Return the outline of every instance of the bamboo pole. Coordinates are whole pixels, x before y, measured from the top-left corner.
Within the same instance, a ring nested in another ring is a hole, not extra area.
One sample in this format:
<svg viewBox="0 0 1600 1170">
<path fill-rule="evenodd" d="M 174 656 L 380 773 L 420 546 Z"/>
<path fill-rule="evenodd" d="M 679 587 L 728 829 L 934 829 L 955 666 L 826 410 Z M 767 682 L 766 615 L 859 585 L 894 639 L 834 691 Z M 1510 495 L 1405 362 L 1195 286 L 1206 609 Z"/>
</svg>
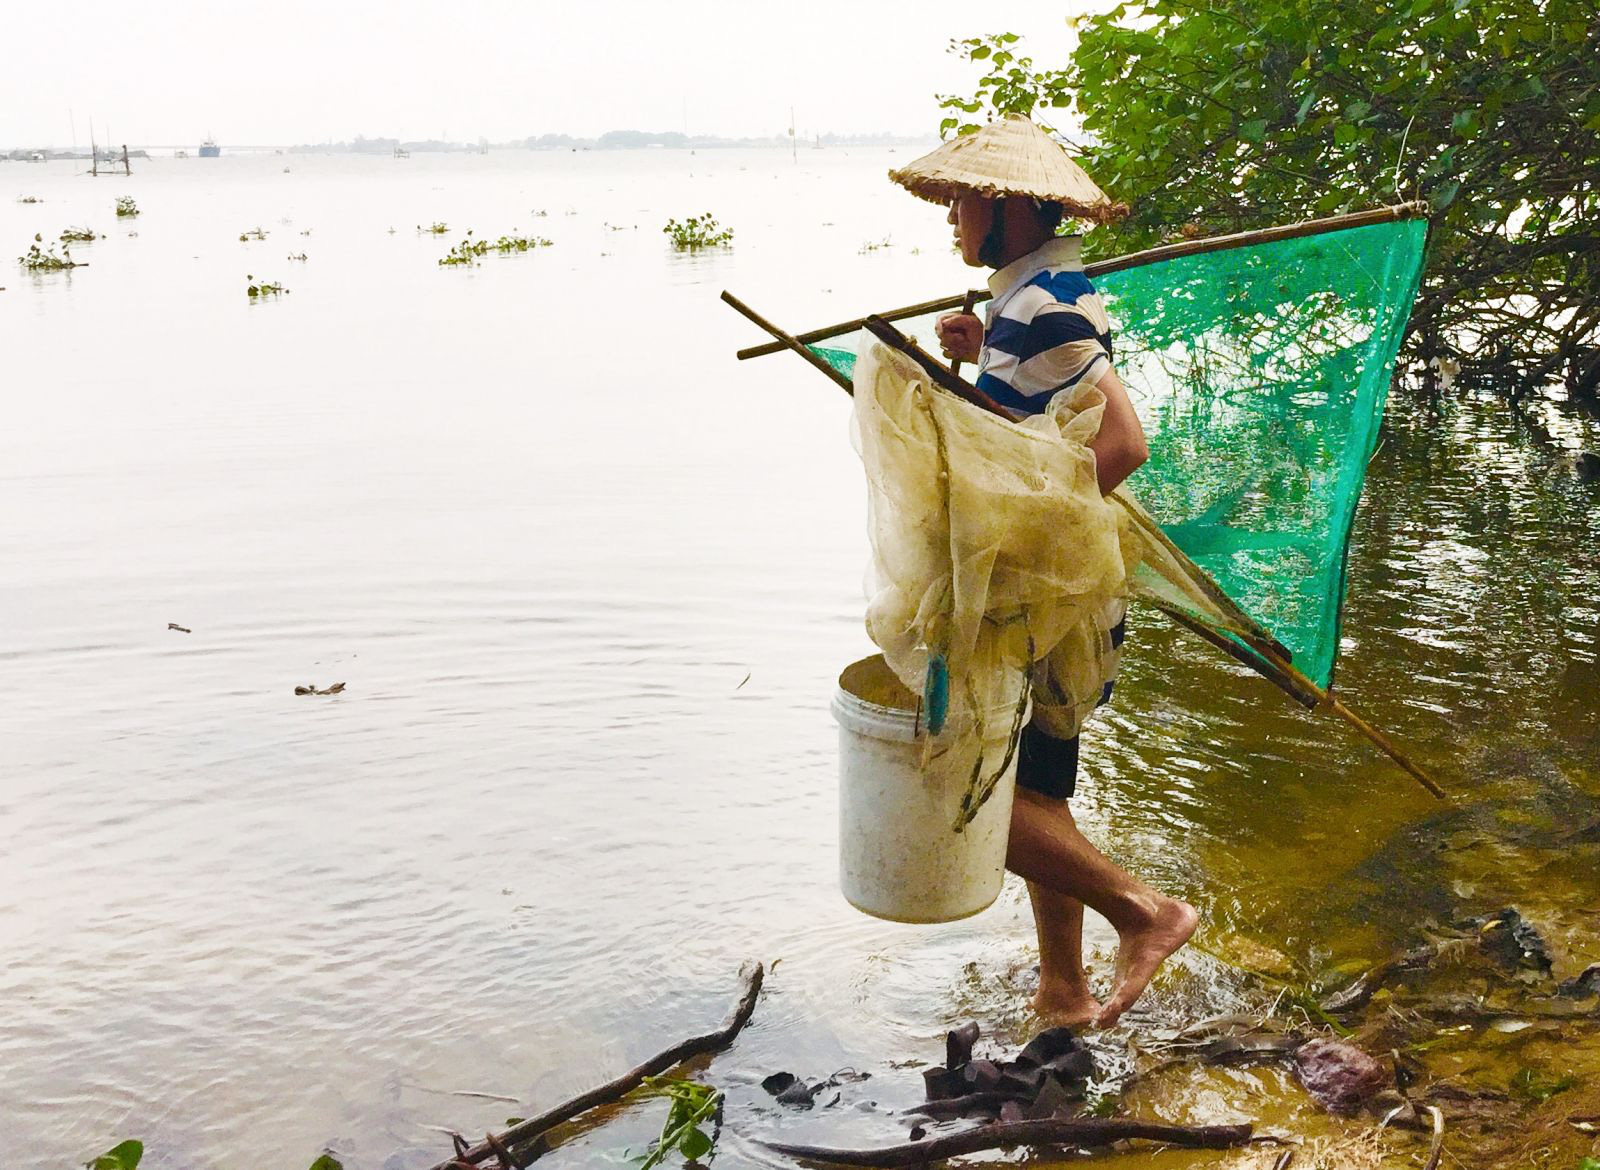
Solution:
<svg viewBox="0 0 1600 1170">
<path fill-rule="evenodd" d="M 886 321 L 874 315 L 865 319 L 864 328 L 883 343 L 907 355 L 920 366 L 937 385 L 959 398 L 1009 422 L 1015 422 L 1013 416 L 987 395 L 945 367 L 908 337 Z"/>
<path fill-rule="evenodd" d="M 1430 775 L 1383 733 L 1290 663 L 1288 649 L 1246 616 L 1225 592 L 1156 526 L 1138 519 L 1132 509 L 1124 508 L 1142 529 L 1193 571 L 1192 578 L 1214 603 L 1240 616 L 1242 628 L 1235 633 L 1248 642 L 1248 651 L 1194 617 L 1155 603 L 1166 615 L 1263 676 L 1308 709 L 1324 708 L 1337 715 L 1402 767 L 1440 801 L 1451 799 Z M 938 385 L 974 405 L 1010 420 L 1010 415 L 986 395 L 943 366 L 883 318 L 873 314 L 861 320 L 861 327 L 891 346 L 912 357 Z M 731 294 L 724 291 L 723 299 L 828 374 L 832 380 L 854 393 L 847 380 L 793 336 L 760 317 Z"/>
<path fill-rule="evenodd" d="M 1412 201 L 1380 208 L 1259 229 L 1174 243 L 1085 264 L 1085 274 L 1090 278 L 1179 257 L 1218 251 L 1423 216 L 1430 210 L 1426 201 Z M 970 297 L 973 304 L 989 299 L 992 295 L 986 287 L 877 314 L 888 322 L 962 307 Z M 797 341 L 809 344 L 863 329 L 865 318 L 858 318 L 798 334 Z M 736 351 L 740 360 L 775 353 L 786 347 L 781 343 L 766 343 Z"/>
<path fill-rule="evenodd" d="M 961 314 L 968 315 L 973 313 L 979 295 L 979 290 L 971 289 L 964 296 L 960 309 Z M 958 357 L 952 360 L 950 364 L 950 373 L 958 375 L 962 360 Z"/>
<path fill-rule="evenodd" d="M 875 314 L 882 319 L 891 322 L 924 315 L 928 313 L 958 308 L 970 297 L 974 304 L 990 298 L 988 289 L 970 289 L 966 293 L 953 297 L 944 297 Z M 798 341 L 807 344 L 861 330 L 865 324 L 865 318 L 857 318 L 850 321 L 796 335 Z M 736 356 L 741 360 L 781 351 L 785 346 L 781 343 L 765 343 L 737 351 Z"/>
<path fill-rule="evenodd" d="M 1449 802 L 1451 799 L 1426 771 L 1409 758 L 1382 732 L 1353 711 L 1330 692 L 1323 692 L 1322 697 L 1324 705 L 1355 728 L 1416 779 L 1439 800 Z"/>
<path fill-rule="evenodd" d="M 725 289 L 720 296 L 722 300 L 778 339 L 774 344 L 777 349 L 789 348 L 828 376 L 849 394 L 853 395 L 853 386 L 843 375 L 795 338 L 758 314 Z"/>
</svg>

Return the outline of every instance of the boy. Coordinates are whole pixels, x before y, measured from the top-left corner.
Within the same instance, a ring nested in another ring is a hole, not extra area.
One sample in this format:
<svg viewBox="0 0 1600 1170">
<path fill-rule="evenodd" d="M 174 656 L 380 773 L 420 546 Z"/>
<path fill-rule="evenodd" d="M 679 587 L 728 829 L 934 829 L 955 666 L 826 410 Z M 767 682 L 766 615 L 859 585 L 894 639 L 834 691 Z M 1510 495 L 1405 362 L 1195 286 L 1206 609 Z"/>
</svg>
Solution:
<svg viewBox="0 0 1600 1170">
<path fill-rule="evenodd" d="M 1095 385 L 1107 398 L 1100 430 L 1093 442 L 1100 491 L 1108 494 L 1148 458 L 1141 424 L 1111 364 L 1111 336 L 1105 309 L 1081 266 L 1078 238 L 1055 234 L 1064 214 L 1103 221 L 1123 214 L 1046 133 L 1025 117 L 1014 115 L 946 145 L 889 176 L 923 198 L 948 203 L 957 246 L 967 265 L 993 268 L 987 329 L 975 315 L 953 314 L 935 326 L 945 356 L 978 363 L 977 386 L 1019 418 L 1042 411 L 1057 391 L 1082 384 Z M 1007 867 L 1026 879 L 1040 943 L 1040 984 L 1033 1006 L 1054 1025 L 1108 1027 L 1139 997 L 1162 962 L 1187 942 L 1199 921 L 1193 906 L 1155 891 L 1112 863 L 1079 832 L 1066 801 L 1074 793 L 1079 741 L 1054 738 L 1030 724 L 1021 738 Z M 1119 940 L 1113 986 L 1104 1004 L 1093 998 L 1081 960 L 1083 905 L 1095 908 L 1116 930 Z M 1121 602 L 1111 618 L 1113 644 L 1121 644 Z"/>
</svg>

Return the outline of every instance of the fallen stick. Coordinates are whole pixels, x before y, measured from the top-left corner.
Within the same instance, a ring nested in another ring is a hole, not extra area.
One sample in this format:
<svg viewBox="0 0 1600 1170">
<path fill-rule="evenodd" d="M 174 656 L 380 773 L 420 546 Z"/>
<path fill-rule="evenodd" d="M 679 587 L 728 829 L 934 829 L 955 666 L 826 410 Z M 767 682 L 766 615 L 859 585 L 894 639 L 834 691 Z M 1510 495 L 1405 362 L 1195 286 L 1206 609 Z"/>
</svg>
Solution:
<svg viewBox="0 0 1600 1170">
<path fill-rule="evenodd" d="M 1142 1139 L 1185 1148 L 1223 1149 L 1241 1146 L 1252 1140 L 1253 1130 L 1251 1125 L 1186 1126 L 1126 1119 L 1057 1119 L 996 1123 L 929 1140 L 871 1149 L 842 1149 L 762 1142 L 767 1149 L 788 1156 L 828 1163 L 872 1167 L 914 1166 L 985 1150 L 1023 1146 L 1101 1146 L 1125 1139 Z"/>
<path fill-rule="evenodd" d="M 716 1031 L 687 1039 L 659 1053 L 635 1068 L 606 1083 L 579 1095 L 535 1117 L 529 1118 L 434 1166 L 431 1170 L 446 1170 L 464 1165 L 472 1166 L 498 1156 L 496 1146 L 505 1149 L 526 1144 L 539 1136 L 597 1106 L 617 1101 L 636 1088 L 648 1077 L 658 1075 L 692 1057 L 719 1050 L 729 1044 L 752 1016 L 764 977 L 764 966 L 751 960 L 741 967 L 742 993 L 733 1010 Z M 533 1157 L 525 1157 L 516 1163 L 525 1166 Z"/>
</svg>

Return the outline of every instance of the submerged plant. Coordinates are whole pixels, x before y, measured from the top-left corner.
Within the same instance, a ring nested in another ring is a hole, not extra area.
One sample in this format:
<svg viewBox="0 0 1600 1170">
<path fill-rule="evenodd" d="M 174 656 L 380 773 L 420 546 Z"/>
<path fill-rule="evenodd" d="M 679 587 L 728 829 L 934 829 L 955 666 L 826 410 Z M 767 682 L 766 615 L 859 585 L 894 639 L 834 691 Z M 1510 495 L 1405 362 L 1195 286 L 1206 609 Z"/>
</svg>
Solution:
<svg viewBox="0 0 1600 1170">
<path fill-rule="evenodd" d="M 60 256 L 56 255 L 54 242 L 41 251 L 42 237 L 37 233 L 26 254 L 18 257 L 18 262 L 26 271 L 49 271 L 69 269 L 80 265 L 71 258 L 69 249 L 64 246 Z"/>
<path fill-rule="evenodd" d="M 712 214 L 708 212 L 698 216 L 692 216 L 681 222 L 676 219 L 670 219 L 662 231 L 670 237 L 675 250 L 698 250 L 704 248 L 730 246 L 733 235 L 732 229 L 721 228 Z"/>
<path fill-rule="evenodd" d="M 86 227 L 80 228 L 69 227 L 62 232 L 59 238 L 63 243 L 78 242 L 92 242 L 98 238 L 97 234 L 92 230 Z"/>
<path fill-rule="evenodd" d="M 283 294 L 290 291 L 280 283 L 263 281 L 257 283 L 252 275 L 247 274 L 247 296 L 252 299 Z"/>
<path fill-rule="evenodd" d="M 133 197 L 129 196 L 118 196 L 115 201 L 115 213 L 120 218 L 138 216 L 140 212 Z"/>
<path fill-rule="evenodd" d="M 650 1170 L 661 1163 L 676 1149 L 689 1162 L 703 1159 L 714 1149 L 723 1095 L 712 1086 L 686 1079 L 647 1077 L 641 1091 L 650 1096 L 666 1097 L 672 1103 L 656 1144 L 641 1164 L 639 1170 Z M 708 1135 L 701 1126 L 710 1119 L 714 1133 Z"/>
<path fill-rule="evenodd" d="M 258 227 L 241 233 L 238 239 L 242 242 L 253 240 L 261 241 L 267 238 L 268 233 Z"/>
</svg>

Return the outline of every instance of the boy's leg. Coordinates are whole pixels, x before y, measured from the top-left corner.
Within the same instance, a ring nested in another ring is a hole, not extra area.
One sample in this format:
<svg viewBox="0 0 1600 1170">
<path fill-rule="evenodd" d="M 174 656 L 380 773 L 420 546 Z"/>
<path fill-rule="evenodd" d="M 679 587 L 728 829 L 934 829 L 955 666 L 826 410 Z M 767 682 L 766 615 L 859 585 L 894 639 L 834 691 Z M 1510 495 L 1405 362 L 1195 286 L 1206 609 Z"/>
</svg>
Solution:
<svg viewBox="0 0 1600 1170">
<path fill-rule="evenodd" d="M 1040 971 L 1039 985 L 1033 1004 L 1035 1011 L 1052 1025 L 1079 1028 L 1092 1022 L 1103 1008 L 1090 991 L 1082 961 L 1083 904 L 1076 899 L 1030 881 L 1027 886 L 1039 939 Z"/>
<path fill-rule="evenodd" d="M 1080 833 L 1065 802 L 1019 788 L 1014 805 L 1006 866 L 1031 883 L 1091 906 L 1108 920 L 1119 936 L 1114 986 L 1094 1022 L 1099 1028 L 1111 1025 L 1136 1000 L 1162 962 L 1187 942 L 1198 924 L 1198 914 L 1186 903 L 1159 893 L 1113 864 Z"/>
</svg>

